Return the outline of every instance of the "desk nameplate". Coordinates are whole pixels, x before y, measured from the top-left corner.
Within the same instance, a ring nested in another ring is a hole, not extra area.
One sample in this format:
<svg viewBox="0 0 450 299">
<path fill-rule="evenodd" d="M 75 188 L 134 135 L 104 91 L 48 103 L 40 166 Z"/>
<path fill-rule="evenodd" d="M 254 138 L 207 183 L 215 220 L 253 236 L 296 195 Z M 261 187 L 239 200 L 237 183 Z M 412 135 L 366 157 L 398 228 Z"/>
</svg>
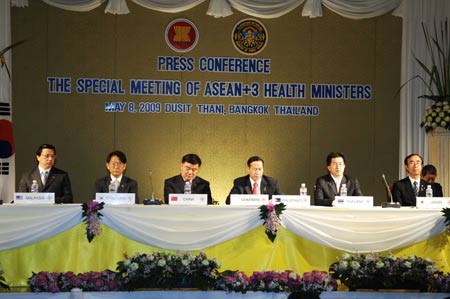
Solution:
<svg viewBox="0 0 450 299">
<path fill-rule="evenodd" d="M 230 197 L 230 205 L 243 205 L 247 206 L 252 205 L 257 205 L 259 206 L 264 204 L 268 204 L 269 199 L 269 195 L 267 194 L 231 194 Z"/>
<path fill-rule="evenodd" d="M 193 205 L 197 206 L 202 205 L 207 205 L 208 198 L 207 194 L 169 194 L 169 204 L 172 205 Z"/>
<path fill-rule="evenodd" d="M 305 196 L 297 195 L 273 195 L 273 197 L 272 198 L 275 204 L 280 203 L 282 202 L 288 206 L 293 207 L 309 207 L 310 205 L 310 197 L 309 195 Z"/>
<path fill-rule="evenodd" d="M 372 208 L 373 206 L 373 196 L 335 196 L 334 207 L 353 208 Z"/>
<path fill-rule="evenodd" d="M 417 197 L 416 200 L 416 208 L 433 209 L 441 209 L 443 208 L 450 207 L 450 197 Z"/>
<path fill-rule="evenodd" d="M 135 203 L 135 194 L 133 193 L 96 193 L 95 198 L 96 202 L 104 202 L 105 204 L 112 205 L 134 205 Z"/>
<path fill-rule="evenodd" d="M 32 204 L 55 204 L 55 197 L 54 193 L 45 193 L 42 192 L 38 193 L 14 193 L 14 204 L 20 204 L 18 205 L 25 204 L 27 205 Z"/>
</svg>

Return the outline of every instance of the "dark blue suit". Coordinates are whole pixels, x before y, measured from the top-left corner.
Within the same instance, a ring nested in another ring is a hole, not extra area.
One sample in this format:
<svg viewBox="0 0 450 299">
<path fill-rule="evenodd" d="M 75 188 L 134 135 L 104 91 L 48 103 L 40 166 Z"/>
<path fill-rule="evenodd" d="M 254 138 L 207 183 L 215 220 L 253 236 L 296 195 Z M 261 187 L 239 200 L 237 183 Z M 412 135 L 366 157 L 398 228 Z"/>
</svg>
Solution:
<svg viewBox="0 0 450 299">
<path fill-rule="evenodd" d="M 252 194 L 252 188 L 249 174 L 247 176 L 236 178 L 233 183 L 233 186 L 226 200 L 226 204 L 230 204 L 230 194 Z M 281 195 L 283 194 L 280 188 L 276 179 L 263 175 L 261 180 L 260 193 L 269 195 L 269 200 L 274 195 Z"/>
</svg>

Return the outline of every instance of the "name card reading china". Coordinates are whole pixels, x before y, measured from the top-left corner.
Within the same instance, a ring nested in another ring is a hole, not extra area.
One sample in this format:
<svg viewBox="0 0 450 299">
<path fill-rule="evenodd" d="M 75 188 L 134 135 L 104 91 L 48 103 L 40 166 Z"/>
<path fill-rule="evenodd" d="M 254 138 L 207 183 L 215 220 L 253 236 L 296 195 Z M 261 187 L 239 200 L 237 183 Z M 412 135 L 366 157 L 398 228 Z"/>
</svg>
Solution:
<svg viewBox="0 0 450 299">
<path fill-rule="evenodd" d="M 250 194 L 231 194 L 230 197 L 230 205 L 260 205 L 267 204 L 269 200 L 269 195 L 267 194 L 260 194 L 256 195 Z"/>
<path fill-rule="evenodd" d="M 169 194 L 169 205 L 197 205 L 195 206 L 202 205 L 207 205 L 207 194 Z"/>
<path fill-rule="evenodd" d="M 14 203 L 17 204 L 54 204 L 55 202 L 55 197 L 54 193 L 14 193 Z"/>
<path fill-rule="evenodd" d="M 335 207 L 356 208 L 366 208 L 373 207 L 373 196 L 336 196 L 335 199 L 334 205 Z"/>
<path fill-rule="evenodd" d="M 133 193 L 96 193 L 95 200 L 98 202 L 103 202 L 108 205 L 134 205 L 135 203 L 135 194 Z"/>
<path fill-rule="evenodd" d="M 416 200 L 416 208 L 433 209 L 441 209 L 446 207 L 450 207 L 450 197 L 417 197 Z"/>
<path fill-rule="evenodd" d="M 272 198 L 274 204 L 281 203 L 281 202 L 291 207 L 309 207 L 310 205 L 310 196 L 290 195 L 274 195 Z"/>
</svg>

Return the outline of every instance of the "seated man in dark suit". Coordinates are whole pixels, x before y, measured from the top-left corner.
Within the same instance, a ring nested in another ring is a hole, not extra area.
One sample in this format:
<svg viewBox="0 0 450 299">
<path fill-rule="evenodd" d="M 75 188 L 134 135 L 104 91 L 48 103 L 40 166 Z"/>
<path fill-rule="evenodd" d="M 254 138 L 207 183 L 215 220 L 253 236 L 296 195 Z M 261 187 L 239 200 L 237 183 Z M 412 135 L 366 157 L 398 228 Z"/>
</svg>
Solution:
<svg viewBox="0 0 450 299">
<path fill-rule="evenodd" d="M 281 195 L 283 194 L 280 188 L 276 179 L 263 175 L 264 171 L 264 163 L 263 159 L 257 156 L 253 156 L 248 159 L 247 163 L 248 171 L 248 175 L 234 179 L 233 186 L 226 200 L 226 204 L 230 204 L 230 194 L 268 194 L 270 199 L 274 195 Z"/>
<path fill-rule="evenodd" d="M 208 199 L 207 204 L 213 204 L 213 201 L 210 188 L 210 183 L 202 178 L 197 176 L 197 173 L 202 163 L 202 162 L 199 156 L 195 154 L 187 154 L 182 157 L 180 168 L 180 174 L 172 177 L 165 180 L 164 187 L 164 198 L 167 205 L 169 202 L 169 194 L 181 194 L 185 193 L 198 194 L 207 194 Z"/>
<path fill-rule="evenodd" d="M 55 193 L 55 203 L 73 203 L 73 198 L 70 181 L 68 173 L 53 166 L 55 165 L 56 159 L 56 149 L 53 145 L 47 144 L 42 144 L 37 150 L 36 155 L 37 167 L 22 175 L 19 185 L 19 192 L 30 192 L 32 181 L 36 180 L 38 184 L 38 192 L 44 192 Z"/>
<path fill-rule="evenodd" d="M 432 189 L 437 191 L 433 192 L 433 197 L 443 197 L 443 194 L 442 187 L 439 183 L 435 182 L 435 180 L 437 176 L 437 171 L 435 166 L 430 164 L 429 165 L 425 165 L 422 169 L 421 174 L 421 178 L 431 184 L 432 184 Z"/>
<path fill-rule="evenodd" d="M 429 183 L 420 177 L 423 164 L 423 158 L 418 154 L 413 153 L 407 156 L 404 160 L 405 168 L 409 176 L 401 180 L 397 181 L 393 184 L 392 193 L 393 199 L 395 202 L 399 202 L 402 206 L 416 206 L 416 197 L 426 197 L 426 188 Z M 440 192 L 432 185 L 433 194 L 437 194 Z M 442 189 L 441 191 L 441 197 L 442 195 Z"/>
<path fill-rule="evenodd" d="M 346 184 L 347 196 L 362 196 L 360 185 L 357 179 L 345 174 L 344 171 L 346 166 L 344 154 L 332 152 L 327 157 L 326 161 L 329 174 L 317 178 L 314 190 L 315 205 L 326 206 L 332 206 L 336 196 L 340 194 L 342 184 Z"/>
<path fill-rule="evenodd" d="M 107 193 L 111 192 L 116 193 L 135 193 L 135 202 L 138 203 L 139 202 L 138 195 L 138 185 L 136 181 L 124 175 L 123 175 L 127 167 L 127 158 L 125 154 L 121 151 L 116 150 L 108 154 L 106 160 L 106 167 L 110 175 L 108 175 L 95 181 L 95 193 Z"/>
</svg>

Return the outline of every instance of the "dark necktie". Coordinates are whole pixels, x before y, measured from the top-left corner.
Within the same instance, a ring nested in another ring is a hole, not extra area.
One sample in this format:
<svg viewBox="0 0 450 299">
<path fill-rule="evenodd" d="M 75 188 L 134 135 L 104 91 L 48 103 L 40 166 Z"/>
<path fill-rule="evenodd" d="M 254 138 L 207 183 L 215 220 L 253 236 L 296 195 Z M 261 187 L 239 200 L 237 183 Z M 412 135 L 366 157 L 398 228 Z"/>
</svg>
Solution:
<svg viewBox="0 0 450 299">
<path fill-rule="evenodd" d="M 418 185 L 417 181 L 414 181 L 413 186 L 414 195 L 417 197 L 418 195 Z"/>
</svg>

